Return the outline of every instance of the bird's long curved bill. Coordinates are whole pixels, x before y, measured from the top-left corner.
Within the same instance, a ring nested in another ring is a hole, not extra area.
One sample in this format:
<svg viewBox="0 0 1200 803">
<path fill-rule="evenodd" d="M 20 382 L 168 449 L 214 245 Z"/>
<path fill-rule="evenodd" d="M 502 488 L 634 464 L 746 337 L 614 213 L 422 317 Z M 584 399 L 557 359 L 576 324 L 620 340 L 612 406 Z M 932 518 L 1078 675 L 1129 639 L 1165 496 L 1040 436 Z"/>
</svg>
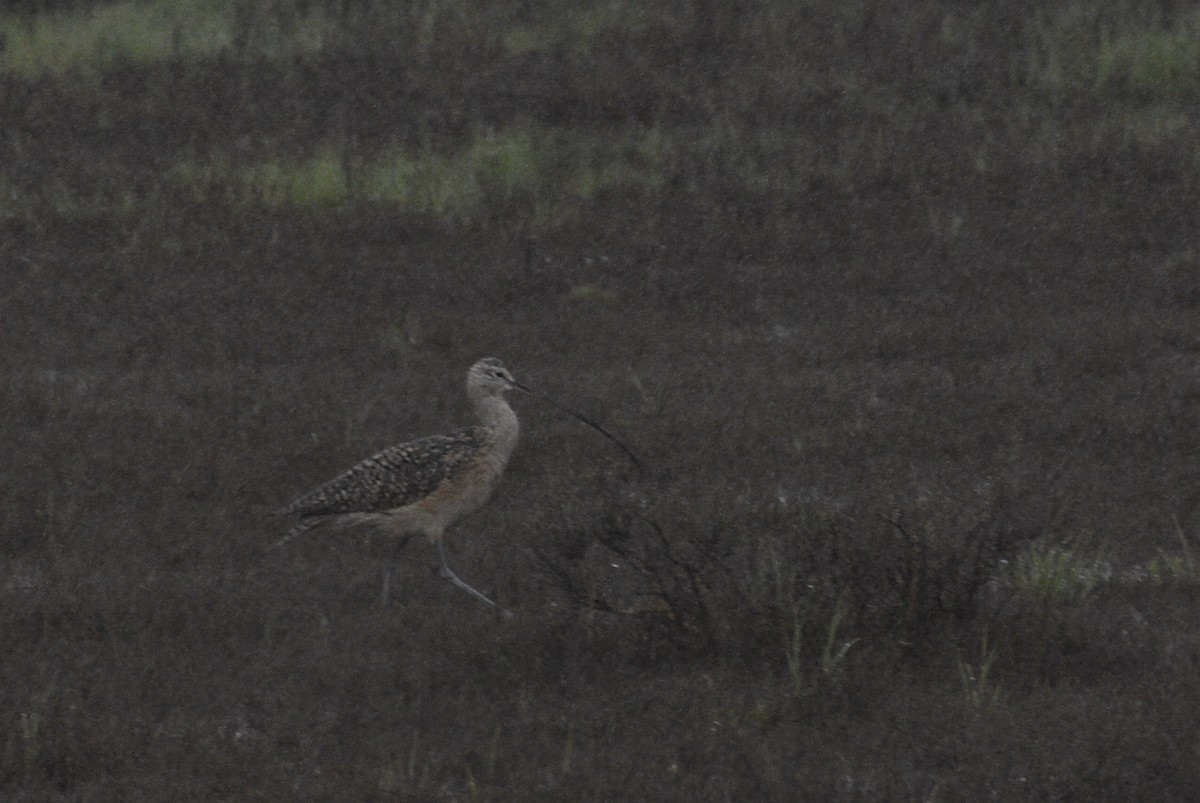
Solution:
<svg viewBox="0 0 1200 803">
<path fill-rule="evenodd" d="M 585 424 L 591 427 L 606 437 L 625 453 L 642 474 L 646 472 L 646 467 L 642 462 L 627 446 L 608 430 L 582 413 L 564 404 L 549 396 L 539 392 L 519 383 L 513 382 L 514 387 L 527 394 L 548 402 L 560 410 L 570 415 Z"/>
</svg>

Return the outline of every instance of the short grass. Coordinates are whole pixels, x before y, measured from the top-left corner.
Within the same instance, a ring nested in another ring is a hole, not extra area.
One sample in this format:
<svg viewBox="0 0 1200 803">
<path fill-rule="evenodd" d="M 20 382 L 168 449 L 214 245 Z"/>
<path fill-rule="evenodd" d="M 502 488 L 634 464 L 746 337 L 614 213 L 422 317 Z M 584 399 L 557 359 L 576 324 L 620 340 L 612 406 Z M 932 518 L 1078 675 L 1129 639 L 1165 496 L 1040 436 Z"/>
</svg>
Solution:
<svg viewBox="0 0 1200 803">
<path fill-rule="evenodd" d="M 0 528 L 0 796 L 6 799 L 429 799 L 1198 800 L 1198 411 L 1197 158 L 1188 123 L 1197 95 L 1192 10 L 1133 0 L 1045 5 L 845 3 L 568 2 L 25 2 L 0 16 L 4 136 L 0 138 L 0 368 L 0 434 L 7 446 Z M 627 439 L 652 469 L 640 476 L 607 441 L 534 399 L 517 398 L 523 439 L 494 500 L 450 534 L 452 563 L 507 609 L 499 619 L 442 580 L 429 545 L 410 543 L 388 608 L 377 602 L 391 543 L 366 529 L 318 535 L 272 551 L 285 526 L 266 512 L 381 446 L 463 421 L 462 371 L 482 353 L 504 357 L 522 380 L 583 410 Z"/>
<path fill-rule="evenodd" d="M 293 4 L 226 3 L 209 0 L 130 0 L 126 2 L 79 4 L 54 13 L 28 14 L 8 12 L 0 16 L 0 33 L 6 43 L 0 58 L 1 70 L 25 77 L 71 73 L 93 73 L 117 63 L 150 64 L 229 55 L 249 60 L 289 58 L 301 54 L 319 52 L 325 44 L 324 35 L 332 27 L 316 7 L 304 13 Z"/>
<path fill-rule="evenodd" d="M 237 136 L 159 145 L 153 161 L 107 157 L 46 172 L 17 138 L 1 175 L 3 214 L 140 213 L 159 208 L 162 191 L 271 207 L 385 203 L 423 227 L 488 225 L 520 219 L 539 236 L 574 233 L 599 205 L 627 209 L 622 228 L 634 226 L 650 239 L 677 214 L 732 219 L 755 240 L 783 242 L 797 238 L 789 219 L 817 187 L 861 187 L 889 181 L 921 186 L 968 174 L 984 181 L 1003 181 L 1013 168 L 1069 170 L 1074 164 L 1130 151 L 1163 157 L 1187 151 L 1186 101 L 1198 94 L 1194 16 L 1133 13 L 1137 4 L 1068 4 L 1012 18 L 986 8 L 970 12 L 931 6 L 906 17 L 887 34 L 898 49 L 922 54 L 930 84 L 876 79 L 894 68 L 855 46 L 858 28 L 871 24 L 869 3 L 801 12 L 763 1 L 743 16 L 707 13 L 683 0 L 648 6 L 612 2 L 587 12 L 548 1 L 530 10 L 497 5 L 472 9 L 442 2 L 346 4 L 284 1 L 265 4 L 164 0 L 70 5 L 51 14 L 9 13 L 0 20 L 0 68 L 17 80 L 52 81 L 47 102 L 79 106 L 115 146 L 131 126 L 175 127 L 170 111 L 184 101 L 188 119 L 222 118 Z M 339 79 L 323 115 L 277 119 L 271 108 L 305 103 L 307 64 L 350 62 L 364 54 L 383 70 L 375 86 L 352 72 Z M 511 88 L 557 63 L 556 97 L 512 95 Z M 241 64 L 263 78 L 223 88 L 205 85 L 214 64 Z M 413 80 L 433 94 L 415 115 L 398 102 Z M 455 52 L 479 52 L 475 74 L 456 77 Z M 1196 160 L 1167 158 L 1186 180 L 1196 181 Z M 938 148 L 923 147 L 929 126 L 941 126 L 949 140 Z M 855 55 L 829 68 L 815 68 L 835 46 Z M 138 90 L 103 75 L 138 70 Z M 937 107 L 912 102 L 912 92 L 929 89 Z M 693 68 L 711 58 L 724 66 L 709 76 Z M 981 116 L 983 97 L 1000 115 Z M 987 41 L 993 27 L 1010 38 Z"/>
</svg>

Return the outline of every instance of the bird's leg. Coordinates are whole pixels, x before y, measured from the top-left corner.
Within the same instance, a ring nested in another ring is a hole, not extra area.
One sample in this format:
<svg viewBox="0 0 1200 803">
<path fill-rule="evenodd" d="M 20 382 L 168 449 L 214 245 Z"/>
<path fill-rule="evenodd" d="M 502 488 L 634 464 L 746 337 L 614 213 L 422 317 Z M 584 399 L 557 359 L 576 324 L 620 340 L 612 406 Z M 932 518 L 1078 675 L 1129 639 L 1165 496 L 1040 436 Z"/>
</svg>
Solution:
<svg viewBox="0 0 1200 803">
<path fill-rule="evenodd" d="M 439 554 L 441 561 L 441 572 L 444 577 L 452 582 L 454 585 L 472 595 L 489 606 L 495 607 L 495 603 L 486 596 L 463 581 L 453 572 L 446 561 L 442 539 L 438 539 L 437 543 Z"/>
<path fill-rule="evenodd" d="M 396 568 L 399 564 L 401 553 L 411 537 L 411 535 L 407 535 L 398 543 L 392 559 L 385 570 L 381 595 L 381 605 L 385 608 L 388 604 L 390 599 L 390 590 L 391 580 Z"/>
</svg>

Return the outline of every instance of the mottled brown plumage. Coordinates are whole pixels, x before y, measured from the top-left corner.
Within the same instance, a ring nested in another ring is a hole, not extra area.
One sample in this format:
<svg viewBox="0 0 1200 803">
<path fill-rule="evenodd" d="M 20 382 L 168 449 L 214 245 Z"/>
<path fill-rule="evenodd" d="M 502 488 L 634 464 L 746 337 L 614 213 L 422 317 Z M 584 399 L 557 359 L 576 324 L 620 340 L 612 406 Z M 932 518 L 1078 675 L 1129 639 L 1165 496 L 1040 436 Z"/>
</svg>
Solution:
<svg viewBox="0 0 1200 803">
<path fill-rule="evenodd" d="M 487 500 L 511 456 L 520 428 L 515 414 L 502 395 L 512 389 L 528 390 L 514 380 L 508 370 L 496 358 L 482 358 L 467 373 L 467 389 L 480 424 L 443 435 L 431 436 L 385 449 L 277 511 L 280 515 L 296 515 L 301 520 L 281 543 L 316 525 L 328 523 L 348 524 L 369 521 L 401 537 L 421 532 L 437 545 L 444 575 L 460 588 L 492 606 L 491 600 L 459 579 L 447 565 L 442 544 L 445 530 L 461 517 L 475 511 Z M 384 578 L 385 601 L 390 582 L 390 570 Z"/>
<path fill-rule="evenodd" d="M 471 427 L 443 435 L 432 436 L 388 448 L 364 460 L 340 475 L 299 498 L 276 513 L 283 515 L 299 515 L 302 520 L 314 517 L 355 513 L 375 513 L 397 509 L 418 501 L 432 493 L 448 479 L 460 473 L 485 442 L 485 434 L 480 427 Z"/>
</svg>

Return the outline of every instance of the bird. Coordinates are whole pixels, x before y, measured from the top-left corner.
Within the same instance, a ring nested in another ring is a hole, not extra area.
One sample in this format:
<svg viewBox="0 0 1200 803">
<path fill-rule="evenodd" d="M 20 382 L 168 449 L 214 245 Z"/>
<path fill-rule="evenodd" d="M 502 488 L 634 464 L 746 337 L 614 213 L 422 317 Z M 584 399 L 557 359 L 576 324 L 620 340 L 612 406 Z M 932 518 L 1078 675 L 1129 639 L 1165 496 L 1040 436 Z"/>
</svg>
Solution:
<svg viewBox="0 0 1200 803">
<path fill-rule="evenodd" d="M 466 389 L 477 420 L 474 425 L 396 445 L 368 457 L 331 480 L 300 496 L 274 514 L 300 519 L 277 546 L 314 527 L 327 524 L 346 525 L 370 523 L 400 537 L 395 556 L 384 576 L 382 599 L 388 601 L 391 578 L 405 545 L 413 535 L 422 534 L 437 547 L 443 577 L 488 606 L 496 607 L 492 600 L 457 576 L 447 562 L 444 545 L 446 531 L 461 518 L 481 508 L 491 496 L 515 449 L 520 429 L 517 415 L 504 397 L 508 391 L 533 392 L 516 381 L 500 359 L 484 356 L 471 366 L 466 375 Z"/>
</svg>

